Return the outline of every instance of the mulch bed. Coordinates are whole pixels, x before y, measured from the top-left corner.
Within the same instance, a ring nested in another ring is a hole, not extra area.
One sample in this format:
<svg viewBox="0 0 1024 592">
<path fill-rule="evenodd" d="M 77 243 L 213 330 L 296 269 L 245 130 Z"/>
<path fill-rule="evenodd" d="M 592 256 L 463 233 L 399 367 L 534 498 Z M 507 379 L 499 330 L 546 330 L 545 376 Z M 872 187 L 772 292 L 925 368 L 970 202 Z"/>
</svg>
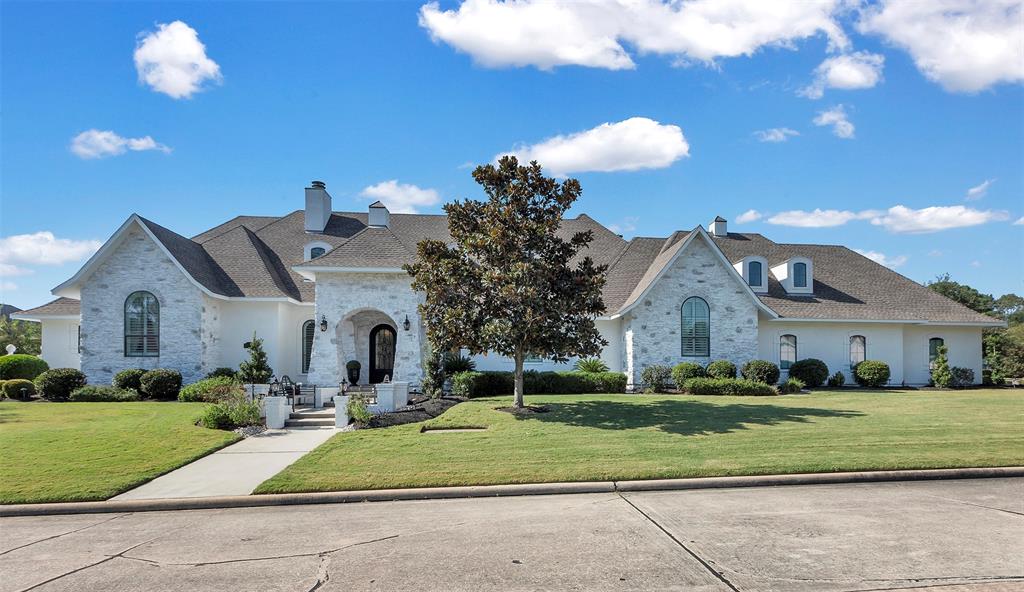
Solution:
<svg viewBox="0 0 1024 592">
<path fill-rule="evenodd" d="M 436 417 L 455 405 L 467 399 L 460 397 L 446 396 L 435 399 L 423 396 L 411 398 L 407 406 L 392 412 L 376 415 L 366 424 L 360 424 L 358 428 L 381 428 L 425 421 Z"/>
</svg>

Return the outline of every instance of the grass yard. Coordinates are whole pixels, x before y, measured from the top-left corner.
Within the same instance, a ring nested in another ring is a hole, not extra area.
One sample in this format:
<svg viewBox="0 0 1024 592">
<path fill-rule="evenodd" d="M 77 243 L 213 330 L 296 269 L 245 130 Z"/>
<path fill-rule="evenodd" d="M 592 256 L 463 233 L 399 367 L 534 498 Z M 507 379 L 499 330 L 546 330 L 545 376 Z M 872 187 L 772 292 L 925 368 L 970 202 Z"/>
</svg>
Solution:
<svg viewBox="0 0 1024 592">
<path fill-rule="evenodd" d="M 1024 393 L 1010 390 L 975 390 L 967 391 L 840 391 L 778 397 L 703 397 L 676 395 L 527 396 L 527 404 L 549 406 L 550 412 L 519 418 L 494 408 L 510 404 L 510 398 L 479 399 L 460 404 L 430 422 L 339 434 L 257 488 L 257 493 L 266 493 L 538 482 L 642 479 L 865 470 L 1024 465 Z M 422 427 L 487 427 L 479 432 L 421 433 Z"/>
<path fill-rule="evenodd" d="M 235 433 L 196 427 L 195 422 L 205 405 L 198 403 L 149 402 L 127 403 L 24 403 L 0 401 L 0 504 L 17 503 L 104 500 L 187 463 L 239 439 Z"/>
</svg>

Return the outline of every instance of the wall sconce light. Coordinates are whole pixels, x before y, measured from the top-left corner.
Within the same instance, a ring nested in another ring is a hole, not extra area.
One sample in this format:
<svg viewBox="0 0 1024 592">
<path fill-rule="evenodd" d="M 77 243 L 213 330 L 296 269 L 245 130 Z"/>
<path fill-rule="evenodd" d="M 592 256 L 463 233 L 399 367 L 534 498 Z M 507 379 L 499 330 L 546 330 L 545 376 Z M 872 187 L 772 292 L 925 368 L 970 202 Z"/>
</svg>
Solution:
<svg viewBox="0 0 1024 592">
<path fill-rule="evenodd" d="M 405 331 L 409 331 L 411 326 L 411 323 L 408 317 L 408 315 L 406 315 L 403 325 L 403 327 Z"/>
<path fill-rule="evenodd" d="M 326 332 L 328 325 L 326 318 L 323 314 L 319 325 L 321 332 Z"/>
</svg>

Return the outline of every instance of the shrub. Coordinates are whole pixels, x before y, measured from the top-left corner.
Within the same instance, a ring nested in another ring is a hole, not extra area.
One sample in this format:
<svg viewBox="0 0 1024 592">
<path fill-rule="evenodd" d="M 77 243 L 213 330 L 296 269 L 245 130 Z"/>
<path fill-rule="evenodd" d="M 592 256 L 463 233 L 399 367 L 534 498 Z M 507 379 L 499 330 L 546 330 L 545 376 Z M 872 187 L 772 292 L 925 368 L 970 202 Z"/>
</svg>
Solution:
<svg viewBox="0 0 1024 592">
<path fill-rule="evenodd" d="M 798 378 L 790 377 L 783 383 L 779 385 L 778 390 L 780 394 L 789 394 L 798 393 L 803 390 L 806 385 L 803 381 Z"/>
<path fill-rule="evenodd" d="M 0 379 L 6 380 L 17 379 L 33 380 L 49 368 L 48 364 L 43 360 L 36 356 L 25 354 L 11 354 L 0 356 Z"/>
<path fill-rule="evenodd" d="M 81 371 L 70 368 L 58 368 L 45 371 L 35 379 L 35 386 L 38 393 L 45 398 L 53 400 L 63 400 L 68 398 L 73 391 L 86 385 L 86 377 Z"/>
<path fill-rule="evenodd" d="M 606 371 L 604 372 L 589 372 L 583 373 L 586 379 L 590 384 L 587 392 L 604 393 L 626 393 L 627 379 L 624 373 Z"/>
<path fill-rule="evenodd" d="M 816 388 L 824 384 L 828 377 L 828 367 L 824 362 L 818 359 L 810 358 L 794 362 L 789 369 L 789 377 L 796 378 L 800 380 L 811 388 Z"/>
<path fill-rule="evenodd" d="M 366 398 L 361 395 L 357 394 L 350 396 L 347 406 L 347 413 L 350 418 L 356 422 L 362 424 L 368 423 L 372 417 L 366 403 Z"/>
<path fill-rule="evenodd" d="M 736 365 L 727 360 L 717 360 L 709 363 L 705 370 L 708 377 L 715 378 L 736 378 L 737 372 Z"/>
<path fill-rule="evenodd" d="M 126 369 L 115 374 L 112 381 L 112 385 L 117 388 L 123 390 L 134 390 L 141 393 L 141 377 L 146 373 L 146 369 Z"/>
<path fill-rule="evenodd" d="M 673 367 L 671 375 L 674 383 L 679 390 L 682 390 L 685 382 L 691 378 L 703 377 L 706 375 L 704 367 L 696 363 L 688 362 L 683 362 Z"/>
<path fill-rule="evenodd" d="M 598 358 L 586 358 L 577 360 L 574 367 L 577 371 L 589 373 L 605 373 L 609 371 L 608 365 Z"/>
<path fill-rule="evenodd" d="M 148 371 L 140 379 L 141 387 L 143 394 L 150 398 L 161 400 L 171 400 L 177 397 L 182 385 L 182 378 L 180 373 L 176 370 L 160 368 Z"/>
<path fill-rule="evenodd" d="M 949 367 L 947 354 L 948 350 L 945 346 L 940 346 L 937 352 L 937 356 L 931 371 L 931 379 L 934 385 L 938 387 L 946 388 L 951 386 L 953 382 L 953 377 Z"/>
<path fill-rule="evenodd" d="M 780 375 L 780 370 L 778 366 L 770 361 L 762 360 L 751 360 L 744 364 L 741 369 L 741 373 L 743 378 L 757 382 L 761 382 L 769 385 L 773 385 L 778 383 Z"/>
<path fill-rule="evenodd" d="M 20 400 L 28 398 L 35 395 L 36 389 L 32 381 L 25 379 L 12 379 L 3 381 L 2 390 L 3 395 L 10 399 L 16 399 Z M 22 389 L 26 389 L 23 398 Z"/>
<path fill-rule="evenodd" d="M 671 377 L 671 370 L 669 367 L 660 365 L 651 365 L 643 369 L 641 373 L 641 380 L 644 386 L 644 392 L 649 393 L 663 393 L 667 391 L 668 382 Z"/>
<path fill-rule="evenodd" d="M 457 396 L 472 398 L 499 395 L 512 394 L 514 386 L 514 378 L 512 372 L 501 372 L 489 371 L 483 372 L 471 371 L 456 373 L 452 378 L 452 392 Z"/>
<path fill-rule="evenodd" d="M 7 381 L 0 379 L 0 399 L 3 399 L 5 396 L 3 388 L 3 384 Z"/>
<path fill-rule="evenodd" d="M 217 378 L 222 377 L 236 379 L 238 374 L 235 370 L 229 367 L 218 367 L 212 371 L 207 374 L 205 378 Z"/>
<path fill-rule="evenodd" d="M 229 429 L 262 424 L 259 403 L 249 401 L 243 394 L 237 394 L 208 407 L 200 418 L 199 423 L 204 427 L 215 429 Z"/>
<path fill-rule="evenodd" d="M 845 375 L 841 371 L 837 371 L 835 374 L 830 377 L 827 382 L 827 386 L 832 387 L 841 387 L 845 385 L 846 379 Z"/>
<path fill-rule="evenodd" d="M 235 378 L 221 377 L 207 378 L 186 386 L 180 390 L 177 396 L 178 400 L 184 402 L 216 402 L 225 400 L 236 394 L 244 394 L 244 390 L 239 382 Z"/>
<path fill-rule="evenodd" d="M 268 383 L 270 378 L 273 374 L 273 369 L 268 365 L 267 355 L 263 349 L 263 340 L 256 337 L 255 332 L 252 341 L 248 343 L 248 348 L 250 356 L 249 360 L 242 362 L 239 367 L 238 377 L 241 382 L 249 384 L 264 384 Z"/>
<path fill-rule="evenodd" d="M 452 375 L 459 372 L 471 371 L 475 370 L 475 363 L 471 358 L 457 354 L 446 354 L 443 359 L 443 364 L 445 375 Z"/>
<path fill-rule="evenodd" d="M 424 370 L 424 377 L 421 384 L 421 389 L 422 393 L 432 398 L 440 397 L 443 393 L 445 377 L 445 373 L 442 360 L 438 355 L 430 355 L 426 362 Z"/>
<path fill-rule="evenodd" d="M 874 360 L 866 360 L 855 365 L 853 373 L 855 381 L 862 387 L 875 388 L 881 387 L 888 383 L 890 376 L 890 371 L 889 367 L 885 362 Z"/>
<path fill-rule="evenodd" d="M 616 372 L 591 373 L 578 371 L 548 372 L 526 371 L 524 375 L 524 390 L 526 394 L 572 394 L 595 393 L 624 393 L 626 388 L 626 375 Z M 472 398 L 512 394 L 514 387 L 514 376 L 512 372 L 490 371 L 482 372 L 472 371 L 456 373 L 452 378 L 452 393 L 457 396 Z"/>
<path fill-rule="evenodd" d="M 69 401 L 80 402 L 124 402 L 139 401 L 141 397 L 136 390 L 126 390 L 120 389 L 114 386 L 100 385 L 88 385 L 79 388 L 72 392 L 69 397 Z"/>
<path fill-rule="evenodd" d="M 973 369 L 960 367 L 952 367 L 950 370 L 952 378 L 951 385 L 954 388 L 962 388 L 973 385 L 975 376 Z"/>
<path fill-rule="evenodd" d="M 765 383 L 745 379 L 696 377 L 686 381 L 684 387 L 687 392 L 696 395 L 719 395 L 742 396 L 768 396 L 777 394 L 775 388 Z"/>
</svg>

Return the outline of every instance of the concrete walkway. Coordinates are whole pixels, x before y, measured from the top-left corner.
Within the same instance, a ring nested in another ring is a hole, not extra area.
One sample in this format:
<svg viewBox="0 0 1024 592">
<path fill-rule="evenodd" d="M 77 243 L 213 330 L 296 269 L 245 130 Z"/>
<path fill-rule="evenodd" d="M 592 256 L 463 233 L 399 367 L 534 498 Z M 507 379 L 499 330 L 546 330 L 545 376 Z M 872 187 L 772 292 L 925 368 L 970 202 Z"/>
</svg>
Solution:
<svg viewBox="0 0 1024 592">
<path fill-rule="evenodd" d="M 113 500 L 132 500 L 240 495 L 248 495 L 261 483 L 276 474 L 337 433 L 333 428 L 288 428 L 277 430 L 271 430 L 248 438 L 171 472 L 132 490 L 111 498 Z"/>
</svg>

